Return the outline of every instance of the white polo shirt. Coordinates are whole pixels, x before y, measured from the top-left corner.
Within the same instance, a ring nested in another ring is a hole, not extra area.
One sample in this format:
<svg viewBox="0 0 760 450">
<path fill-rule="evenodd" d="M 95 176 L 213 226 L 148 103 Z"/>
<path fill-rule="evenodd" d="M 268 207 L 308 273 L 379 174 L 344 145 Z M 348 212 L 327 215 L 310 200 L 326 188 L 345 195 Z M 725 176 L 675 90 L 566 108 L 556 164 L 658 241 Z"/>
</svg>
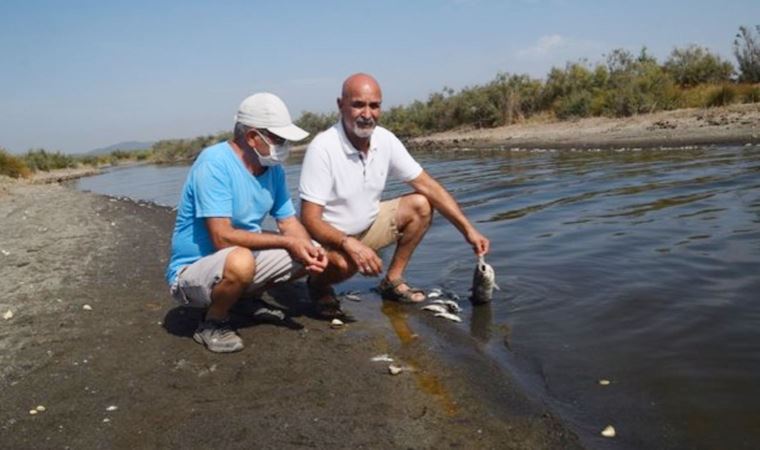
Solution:
<svg viewBox="0 0 760 450">
<path fill-rule="evenodd" d="M 357 234 L 368 228 L 374 221 L 378 213 L 380 200 L 388 174 L 406 183 L 420 175 L 423 169 L 414 159 L 398 138 L 387 129 L 377 126 L 370 139 L 370 147 L 366 158 L 349 142 L 340 119 L 337 124 L 316 136 L 307 148 L 302 165 L 299 187 L 300 197 L 305 200 L 323 206 L 323 221 L 348 234 Z"/>
</svg>

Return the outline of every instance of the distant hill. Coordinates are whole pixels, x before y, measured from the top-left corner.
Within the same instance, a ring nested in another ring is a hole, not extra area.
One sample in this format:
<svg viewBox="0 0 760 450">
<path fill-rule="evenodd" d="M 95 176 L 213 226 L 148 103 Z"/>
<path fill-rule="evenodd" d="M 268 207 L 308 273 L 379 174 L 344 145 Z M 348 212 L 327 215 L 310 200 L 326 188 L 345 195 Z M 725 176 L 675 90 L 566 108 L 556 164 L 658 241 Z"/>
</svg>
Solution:
<svg viewBox="0 0 760 450">
<path fill-rule="evenodd" d="M 128 142 L 122 142 L 105 147 L 92 150 L 85 154 L 91 155 L 108 154 L 116 150 L 122 150 L 127 151 L 148 149 L 155 143 L 152 142 L 126 141 Z"/>
</svg>

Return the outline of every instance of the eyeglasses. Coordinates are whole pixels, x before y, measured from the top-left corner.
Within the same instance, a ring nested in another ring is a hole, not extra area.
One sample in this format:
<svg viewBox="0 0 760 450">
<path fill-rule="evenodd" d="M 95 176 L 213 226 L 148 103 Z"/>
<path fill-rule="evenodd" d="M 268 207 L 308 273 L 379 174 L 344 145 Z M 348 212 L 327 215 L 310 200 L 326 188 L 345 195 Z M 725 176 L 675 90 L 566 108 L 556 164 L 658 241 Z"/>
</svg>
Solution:
<svg viewBox="0 0 760 450">
<path fill-rule="evenodd" d="M 284 145 L 287 140 L 264 129 L 260 130 L 255 128 L 253 129 L 269 146 L 276 145 Z"/>
</svg>

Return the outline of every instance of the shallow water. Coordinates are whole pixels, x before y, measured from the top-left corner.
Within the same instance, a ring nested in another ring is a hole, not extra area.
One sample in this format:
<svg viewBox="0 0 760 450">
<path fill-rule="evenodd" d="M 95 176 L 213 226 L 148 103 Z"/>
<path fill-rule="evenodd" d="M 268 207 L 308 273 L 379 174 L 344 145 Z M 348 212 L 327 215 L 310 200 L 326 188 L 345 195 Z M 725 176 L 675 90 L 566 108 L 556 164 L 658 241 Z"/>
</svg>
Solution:
<svg viewBox="0 0 760 450">
<path fill-rule="evenodd" d="M 493 242 L 488 261 L 494 266 L 501 287 L 490 306 L 465 312 L 463 327 L 483 344 L 483 350 L 547 402 L 579 432 L 588 446 L 598 448 L 755 448 L 760 442 L 760 261 L 760 146 L 744 147 L 715 147 L 681 150 L 469 152 L 427 153 L 417 155 L 418 160 L 456 196 L 466 213 Z M 406 276 L 424 287 L 443 286 L 466 297 L 475 260 L 463 239 L 446 220 L 438 216 L 414 257 Z M 175 206 L 187 167 L 142 166 L 117 170 L 78 181 L 78 188 Z M 288 179 L 294 195 L 300 166 L 297 160 L 288 166 Z M 598 436 L 607 424 L 615 425 L 618 437 L 613 441 Z M 407 191 L 404 184 L 391 183 L 387 197 Z M 607 387 L 599 385 L 600 378 L 612 381 Z"/>
</svg>

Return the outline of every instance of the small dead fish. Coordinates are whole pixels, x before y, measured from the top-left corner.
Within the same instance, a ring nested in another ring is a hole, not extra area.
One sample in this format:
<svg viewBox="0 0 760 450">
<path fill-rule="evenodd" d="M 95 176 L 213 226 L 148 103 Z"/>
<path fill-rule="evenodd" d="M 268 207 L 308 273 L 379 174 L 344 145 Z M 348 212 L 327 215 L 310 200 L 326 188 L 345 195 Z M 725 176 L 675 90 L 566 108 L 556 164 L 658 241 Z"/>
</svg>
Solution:
<svg viewBox="0 0 760 450">
<path fill-rule="evenodd" d="M 473 276 L 472 293 L 470 299 L 472 303 L 476 305 L 488 303 L 492 300 L 493 288 L 500 289 L 495 281 L 495 273 L 491 265 L 485 262 L 484 256 L 480 256 Z"/>
<path fill-rule="evenodd" d="M 444 313 L 448 312 L 448 308 L 446 306 L 439 304 L 429 304 L 431 305 L 426 305 L 421 308 L 421 309 L 438 313 Z"/>
<path fill-rule="evenodd" d="M 433 299 L 438 298 L 442 296 L 442 293 L 437 291 L 431 291 L 427 296 L 428 299 Z"/>
<path fill-rule="evenodd" d="M 351 301 L 357 302 L 361 302 L 361 298 L 359 295 L 348 293 L 350 294 L 346 294 L 342 297 L 344 298 Z"/>
<path fill-rule="evenodd" d="M 457 313 L 461 312 L 461 308 L 457 302 L 453 300 L 443 299 L 433 300 L 432 303 L 435 304 L 442 305 L 446 308 L 448 312 L 453 313 Z"/>
<path fill-rule="evenodd" d="M 436 317 L 444 318 L 455 322 L 461 322 L 462 320 L 459 316 L 447 312 L 444 312 L 440 313 L 436 313 L 435 316 Z"/>
</svg>

